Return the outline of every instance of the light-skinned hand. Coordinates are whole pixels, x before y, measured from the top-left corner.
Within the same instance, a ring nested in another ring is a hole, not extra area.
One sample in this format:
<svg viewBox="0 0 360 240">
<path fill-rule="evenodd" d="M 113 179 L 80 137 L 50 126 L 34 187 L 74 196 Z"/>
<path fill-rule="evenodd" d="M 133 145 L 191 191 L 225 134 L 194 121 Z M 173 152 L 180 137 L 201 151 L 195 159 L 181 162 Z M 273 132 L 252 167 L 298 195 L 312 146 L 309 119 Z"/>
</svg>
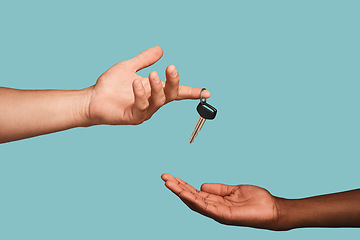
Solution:
<svg viewBox="0 0 360 240">
<path fill-rule="evenodd" d="M 163 53 L 159 46 L 148 49 L 131 59 L 117 63 L 99 77 L 95 85 L 79 90 L 23 90 L 0 87 L 0 143 L 8 142 L 78 127 L 85 127 L 102 124 L 121 125 L 137 125 L 147 120 L 160 108 L 165 104 L 175 100 L 196 99 L 200 97 L 201 88 L 196 88 L 185 86 L 179 86 L 179 74 L 174 65 L 167 66 L 166 72 L 166 83 L 160 80 L 157 72 L 151 72 L 148 78 L 139 76 L 136 72 L 151 65 L 161 58 Z M 203 91 L 203 98 L 210 97 L 210 91 Z"/>
<path fill-rule="evenodd" d="M 185 86 L 179 86 L 179 74 L 174 65 L 167 66 L 166 72 L 166 82 L 161 81 L 156 71 L 151 72 L 148 78 L 139 76 L 136 72 L 153 64 L 159 60 L 162 56 L 163 52 L 161 48 L 157 46 L 146 50 L 135 57 L 129 60 L 118 63 L 101 75 L 94 86 L 89 89 L 91 94 L 87 116 L 91 121 L 92 124 L 109 124 L 113 125 L 134 124 L 139 124 L 147 120 L 160 108 L 165 104 L 175 100 L 192 99 L 196 99 L 200 97 L 201 88 L 196 88 Z M 210 97 L 210 91 L 204 91 L 203 96 L 206 98 Z"/>
</svg>

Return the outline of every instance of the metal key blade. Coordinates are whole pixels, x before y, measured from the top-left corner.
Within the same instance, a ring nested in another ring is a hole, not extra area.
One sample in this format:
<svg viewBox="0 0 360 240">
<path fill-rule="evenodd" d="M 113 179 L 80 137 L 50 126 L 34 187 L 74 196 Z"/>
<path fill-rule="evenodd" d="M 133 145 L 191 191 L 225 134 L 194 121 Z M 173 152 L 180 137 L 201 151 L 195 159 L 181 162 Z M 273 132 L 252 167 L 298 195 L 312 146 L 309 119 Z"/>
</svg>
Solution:
<svg viewBox="0 0 360 240">
<path fill-rule="evenodd" d="M 197 135 L 198 133 L 201 129 L 204 124 L 206 119 L 202 117 L 199 117 L 198 121 L 197 122 L 194 130 L 190 139 L 189 143 L 192 143 Z"/>
</svg>

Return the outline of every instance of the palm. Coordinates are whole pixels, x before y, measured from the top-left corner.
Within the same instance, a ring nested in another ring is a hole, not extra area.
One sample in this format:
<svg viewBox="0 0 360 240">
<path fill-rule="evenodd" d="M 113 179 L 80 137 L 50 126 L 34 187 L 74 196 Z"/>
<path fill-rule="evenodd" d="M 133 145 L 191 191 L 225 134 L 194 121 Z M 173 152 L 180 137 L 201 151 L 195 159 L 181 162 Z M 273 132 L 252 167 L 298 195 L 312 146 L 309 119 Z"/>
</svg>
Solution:
<svg viewBox="0 0 360 240">
<path fill-rule="evenodd" d="M 221 223 L 225 224 L 243 226 L 248 226 L 260 228 L 271 228 L 277 217 L 277 211 L 275 199 L 267 190 L 256 186 L 248 185 L 239 185 L 235 186 L 213 183 L 202 184 L 201 191 L 197 190 L 190 185 L 178 178 L 175 178 L 168 174 L 164 174 L 162 177 L 165 182 L 167 187 L 180 197 L 183 202 L 193 210 L 199 213 L 209 217 Z"/>
<path fill-rule="evenodd" d="M 94 92 L 90 105 L 90 112 L 92 119 L 96 119 L 109 124 L 125 124 L 131 122 L 133 117 L 132 111 L 135 101 L 132 84 L 134 80 L 138 79 L 142 81 L 142 82 L 149 97 L 150 93 L 149 79 L 141 77 L 124 64 L 117 64 L 100 76 L 93 90 Z"/>
<path fill-rule="evenodd" d="M 257 186 L 245 185 L 239 185 L 232 188 L 231 193 L 224 196 L 208 193 L 208 197 L 206 197 L 204 201 L 214 206 L 214 216 L 216 216 L 218 221 L 226 224 L 237 225 L 255 226 L 266 224 L 264 223 L 270 222 L 276 217 L 274 197 L 266 190 Z M 216 201 L 211 203 L 212 199 Z M 221 188 L 220 184 L 217 188 Z"/>
</svg>

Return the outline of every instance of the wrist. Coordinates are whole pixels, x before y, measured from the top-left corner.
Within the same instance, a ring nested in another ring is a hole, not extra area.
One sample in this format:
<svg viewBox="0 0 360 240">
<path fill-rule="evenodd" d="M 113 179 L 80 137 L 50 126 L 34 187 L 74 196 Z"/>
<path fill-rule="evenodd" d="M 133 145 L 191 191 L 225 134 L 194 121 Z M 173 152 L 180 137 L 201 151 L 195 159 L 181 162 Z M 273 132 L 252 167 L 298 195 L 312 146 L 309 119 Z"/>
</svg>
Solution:
<svg viewBox="0 0 360 240">
<path fill-rule="evenodd" d="M 87 88 L 79 90 L 79 97 L 77 106 L 78 110 L 77 111 L 79 127 L 88 127 L 94 125 L 93 121 L 91 120 L 90 113 L 90 104 L 92 96 L 94 86 L 92 86 Z"/>
<path fill-rule="evenodd" d="M 299 227 L 298 224 L 299 219 L 301 216 L 301 208 L 298 204 L 296 199 L 288 199 L 276 197 L 277 218 L 276 223 L 273 230 L 281 231 L 290 230 Z"/>
</svg>

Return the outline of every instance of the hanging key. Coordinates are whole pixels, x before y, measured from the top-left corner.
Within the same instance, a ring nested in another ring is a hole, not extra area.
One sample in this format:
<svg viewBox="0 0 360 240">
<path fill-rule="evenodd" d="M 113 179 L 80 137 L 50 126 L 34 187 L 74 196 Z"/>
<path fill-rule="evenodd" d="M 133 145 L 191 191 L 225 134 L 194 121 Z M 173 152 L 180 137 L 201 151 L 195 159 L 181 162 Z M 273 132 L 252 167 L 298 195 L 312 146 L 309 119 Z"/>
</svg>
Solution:
<svg viewBox="0 0 360 240">
<path fill-rule="evenodd" d="M 193 132 L 189 142 L 192 143 L 204 124 L 206 120 L 211 120 L 215 118 L 217 111 L 214 107 L 207 103 L 206 104 L 206 99 L 203 100 L 202 95 L 203 91 L 207 89 L 203 88 L 201 91 L 200 96 L 200 102 L 197 107 L 197 110 L 200 116 L 195 126 L 195 128 Z"/>
</svg>

